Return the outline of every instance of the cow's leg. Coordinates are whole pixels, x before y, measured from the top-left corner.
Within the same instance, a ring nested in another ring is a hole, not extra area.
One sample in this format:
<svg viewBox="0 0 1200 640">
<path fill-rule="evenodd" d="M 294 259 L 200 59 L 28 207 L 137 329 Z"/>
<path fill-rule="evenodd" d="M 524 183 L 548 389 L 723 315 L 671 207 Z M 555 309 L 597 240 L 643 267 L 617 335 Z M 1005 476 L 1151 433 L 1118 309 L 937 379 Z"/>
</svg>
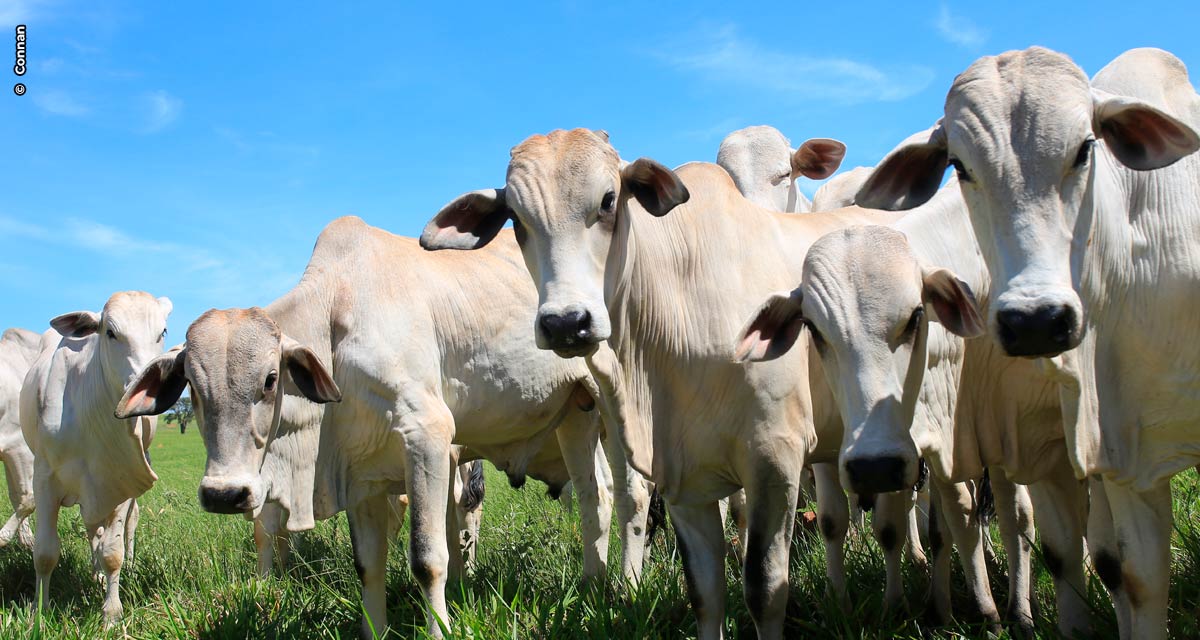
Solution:
<svg viewBox="0 0 1200 640">
<path fill-rule="evenodd" d="M 877 541 L 884 553 L 886 570 L 885 611 L 891 614 L 903 606 L 903 591 L 902 556 L 908 531 L 907 516 L 912 509 L 912 491 L 907 491 L 878 494 L 872 520 L 872 528 Z"/>
<path fill-rule="evenodd" d="M 667 505 L 676 533 L 678 546 L 682 557 L 692 608 L 697 618 L 698 640 L 718 640 L 723 637 L 723 628 L 726 587 L 724 569 L 725 547 L 723 525 L 716 502 L 703 505 Z"/>
<path fill-rule="evenodd" d="M 1087 481 L 1090 494 L 1088 513 L 1087 540 L 1088 553 L 1097 575 L 1108 591 L 1116 613 L 1121 637 L 1128 640 L 1132 624 L 1132 610 L 1127 591 L 1121 588 L 1121 556 L 1113 516 L 1104 481 L 1098 476 L 1093 476 Z"/>
<path fill-rule="evenodd" d="M 33 455 L 25 449 L 5 451 L 3 457 L 8 493 L 14 512 L 0 531 L 0 547 L 7 546 L 15 536 L 24 546 L 33 546 L 33 537 L 28 520 L 29 515 L 34 511 L 35 506 L 33 490 Z"/>
<path fill-rule="evenodd" d="M 379 492 L 365 498 L 348 509 L 347 514 L 350 530 L 356 569 L 361 582 L 363 611 L 362 634 L 364 638 L 382 637 L 387 633 L 386 596 L 385 588 L 387 551 L 388 547 L 386 493 Z"/>
<path fill-rule="evenodd" d="M 812 464 L 815 479 L 818 507 L 818 522 L 825 548 L 827 577 L 829 581 L 829 591 L 844 610 L 848 610 L 849 602 L 846 584 L 845 558 L 844 549 L 850 517 L 846 496 L 841 487 L 835 463 Z"/>
<path fill-rule="evenodd" d="M 460 528 L 463 523 L 459 516 L 460 512 L 458 506 L 463 490 L 462 476 L 459 472 L 458 453 L 458 448 L 451 447 L 449 466 L 450 473 L 447 495 L 445 530 L 446 543 L 448 555 L 447 574 L 447 583 L 460 583 L 465 572 L 465 564 L 463 551 L 461 543 Z"/>
<path fill-rule="evenodd" d="M 1058 628 L 1064 637 L 1075 637 L 1087 633 L 1091 613 L 1085 597 L 1086 587 L 1083 560 L 1084 554 L 1083 539 L 1087 505 L 1086 485 L 1075 478 L 1071 466 L 1064 460 L 1052 474 L 1029 487 L 1037 517 L 1043 559 L 1055 582 L 1058 624 Z"/>
<path fill-rule="evenodd" d="M 1112 515 L 1120 552 L 1119 572 L 1106 583 L 1110 589 L 1123 591 L 1128 599 L 1131 615 L 1129 632 L 1131 637 L 1140 640 L 1150 640 L 1167 637 L 1167 620 L 1170 571 L 1170 540 L 1173 529 L 1173 516 L 1169 480 L 1146 492 L 1138 492 L 1105 479 L 1104 484 Z"/>
<path fill-rule="evenodd" d="M 732 520 L 737 532 L 734 546 L 735 552 L 739 554 L 739 562 L 744 559 L 744 553 L 748 532 L 748 510 L 745 490 L 740 490 L 735 492 L 728 497 L 728 516 Z"/>
<path fill-rule="evenodd" d="M 126 549 L 125 541 L 127 520 L 132 508 L 132 499 L 119 505 L 115 511 L 109 515 L 99 532 L 98 541 L 95 551 L 99 566 L 105 577 L 105 596 L 102 609 L 106 625 L 112 625 L 119 621 L 123 613 L 123 609 L 119 594 L 120 573 L 124 561 Z"/>
<path fill-rule="evenodd" d="M 290 550 L 289 537 L 284 525 L 284 514 L 282 509 L 277 503 L 269 502 L 263 505 L 258 518 L 254 522 L 254 538 L 257 554 L 257 572 L 260 578 L 266 579 L 270 577 L 273 567 L 277 566 L 281 572 L 285 570 L 287 565 L 287 556 Z"/>
<path fill-rule="evenodd" d="M 556 429 L 556 436 L 579 503 L 579 513 L 583 538 L 583 580 L 587 582 L 596 581 L 603 583 L 606 574 L 609 542 L 609 531 L 612 513 L 612 499 L 598 474 L 602 465 L 598 465 L 597 454 L 599 439 L 598 424 L 572 415 Z M 620 445 L 614 442 L 611 448 L 620 449 Z"/>
<path fill-rule="evenodd" d="M 438 414 L 425 416 L 422 420 L 400 426 L 398 430 L 404 435 L 406 487 L 410 502 L 409 516 L 410 528 L 409 561 L 413 575 L 420 586 L 427 605 L 426 618 L 427 632 L 434 637 L 442 637 L 441 625 L 448 627 L 451 623 L 446 604 L 445 592 L 450 554 L 447 542 L 446 527 L 452 472 L 450 450 L 450 442 L 454 432 L 453 420 L 448 409 L 443 406 Z M 386 533 L 386 515 L 382 520 L 381 535 Z"/>
<path fill-rule="evenodd" d="M 37 608 L 40 610 L 49 605 L 49 586 L 50 578 L 58 563 L 61 555 L 61 545 L 58 529 L 59 514 L 62 498 L 58 492 L 54 482 L 45 474 L 38 472 L 35 476 L 35 503 L 39 518 L 36 529 L 33 555 L 36 577 Z"/>
<path fill-rule="evenodd" d="M 748 512 L 750 516 L 745 542 L 745 559 L 743 563 L 744 592 L 748 609 L 756 625 L 759 638 L 782 638 L 788 592 L 789 557 L 799 490 L 799 464 L 794 472 L 789 475 L 788 470 L 768 470 L 755 476 L 746 490 Z"/>
<path fill-rule="evenodd" d="M 905 554 L 916 569 L 921 572 L 925 572 L 928 567 L 928 560 L 921 542 L 917 504 L 918 492 L 912 492 L 911 505 L 906 516 L 908 533 L 905 542 Z"/>
<path fill-rule="evenodd" d="M 622 544 L 622 573 L 626 580 L 635 584 L 639 581 L 644 561 L 647 527 L 647 520 L 650 499 L 646 481 L 628 462 L 624 449 L 619 443 L 614 442 L 605 449 L 613 475 L 613 494 L 617 515 L 618 528 Z"/>
<path fill-rule="evenodd" d="M 476 568 L 476 558 L 483 508 L 482 501 L 470 509 L 462 508 L 461 502 L 459 512 L 460 542 L 464 557 L 464 567 L 467 575 L 472 575 Z"/>
<path fill-rule="evenodd" d="M 267 530 L 264 524 L 266 506 L 264 506 L 263 513 L 253 521 L 253 538 L 256 549 L 257 561 L 256 573 L 260 579 L 268 579 L 271 575 L 274 560 L 273 553 L 272 535 Z"/>
<path fill-rule="evenodd" d="M 959 551 L 961 565 L 980 614 L 999 632 L 1000 618 L 990 589 L 981 531 L 975 511 L 975 499 L 969 483 L 939 484 L 938 489 L 939 510 L 950 532 L 952 540 Z"/>
<path fill-rule="evenodd" d="M 937 626 L 948 624 L 952 619 L 952 608 L 950 588 L 951 574 L 951 547 L 947 544 L 948 525 L 940 504 L 939 483 L 930 478 L 928 485 L 929 494 L 928 511 L 928 532 L 929 546 L 932 557 L 932 567 L 927 615 L 932 625 Z"/>
<path fill-rule="evenodd" d="M 132 499 L 126 518 L 125 523 L 124 539 L 125 545 L 125 557 L 132 563 L 134 556 L 134 542 L 136 529 L 140 520 L 140 508 L 136 499 Z"/>
<path fill-rule="evenodd" d="M 1011 482 L 1004 471 L 997 467 L 991 467 L 989 473 L 999 526 L 1007 558 L 1009 585 L 1009 600 L 1006 617 L 1015 627 L 1016 632 L 1025 637 L 1032 637 L 1034 633 L 1031 588 L 1031 546 L 1034 535 L 1033 508 L 1028 489 Z"/>
<path fill-rule="evenodd" d="M 389 540 L 395 540 L 402 528 L 409 503 L 408 498 L 406 494 L 390 495 L 387 497 L 389 507 L 387 533 Z"/>
</svg>

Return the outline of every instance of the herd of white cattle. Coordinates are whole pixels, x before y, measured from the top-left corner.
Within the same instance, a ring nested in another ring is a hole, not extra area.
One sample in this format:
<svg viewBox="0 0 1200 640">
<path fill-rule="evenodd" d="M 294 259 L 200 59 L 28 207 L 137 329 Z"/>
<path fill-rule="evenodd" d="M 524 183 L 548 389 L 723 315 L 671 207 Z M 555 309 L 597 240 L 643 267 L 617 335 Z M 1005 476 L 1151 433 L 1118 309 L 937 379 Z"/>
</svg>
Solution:
<svg viewBox="0 0 1200 640">
<path fill-rule="evenodd" d="M 641 577 L 651 489 L 663 496 L 675 529 L 700 638 L 721 638 L 725 615 L 725 498 L 735 498 L 746 603 L 761 638 L 782 637 L 793 525 L 805 467 L 812 468 L 832 593 L 847 600 L 843 548 L 850 519 L 846 493 L 875 496 L 874 530 L 888 562 L 888 606 L 900 604 L 902 551 L 920 560 L 913 506 L 919 468 L 928 465 L 931 612 L 950 619 L 950 543 L 957 548 L 973 599 L 988 622 L 1032 634 L 1031 545 L 1036 538 L 1056 589 L 1058 627 L 1065 635 L 1093 632 L 1084 569 L 1089 562 L 1109 592 L 1124 639 L 1167 636 L 1173 474 L 1200 464 L 1200 320 L 1200 100 L 1180 59 L 1155 48 L 1126 51 L 1091 79 L 1063 54 L 1035 48 L 980 59 L 956 78 L 933 127 L 902 142 L 877 166 L 837 174 L 807 202 L 794 181 L 832 177 L 846 151 L 835 139 L 811 139 L 795 150 L 770 126 L 739 130 L 724 139 L 715 163 L 691 162 L 672 170 L 650 159 L 623 162 L 603 131 L 579 129 L 532 136 L 514 148 L 503 187 L 464 193 L 436 214 L 419 239 L 400 237 L 348 216 L 324 228 L 298 286 L 263 308 L 209 310 L 189 326 L 184 344 L 163 352 L 170 301 L 137 291 L 113 294 L 100 311 L 60 314 L 45 335 L 11 328 L 0 341 L 0 445 L 15 513 L 0 531 L 0 546 L 16 538 L 32 546 L 39 607 L 51 600 L 50 579 L 59 557 L 59 508 L 78 504 L 105 587 L 104 617 L 120 618 L 119 575 L 139 518 L 136 499 L 156 481 L 148 451 L 160 415 L 189 388 L 208 456 L 198 498 L 205 510 L 254 518 L 260 572 L 269 572 L 291 533 L 346 511 L 361 583 L 365 636 L 386 629 L 385 569 L 388 544 L 407 505 L 411 525 L 408 560 L 423 593 L 429 632 L 450 624 L 444 587 L 470 564 L 478 528 L 482 458 L 495 463 L 516 487 L 529 475 L 560 491 L 570 482 L 582 518 L 584 579 L 604 576 L 614 502 L 626 580 Z M 988 471 L 1009 567 L 1010 603 L 1002 616 L 991 595 L 974 487 Z"/>
</svg>

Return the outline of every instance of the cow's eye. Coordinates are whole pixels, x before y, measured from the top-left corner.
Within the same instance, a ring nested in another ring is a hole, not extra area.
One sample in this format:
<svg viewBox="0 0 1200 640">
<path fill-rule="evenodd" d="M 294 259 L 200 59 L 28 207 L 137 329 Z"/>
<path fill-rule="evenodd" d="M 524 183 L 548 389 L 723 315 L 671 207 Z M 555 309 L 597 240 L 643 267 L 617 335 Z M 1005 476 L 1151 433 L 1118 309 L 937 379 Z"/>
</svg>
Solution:
<svg viewBox="0 0 1200 640">
<path fill-rule="evenodd" d="M 1095 144 L 1095 139 L 1090 138 L 1084 142 L 1079 149 L 1073 164 L 1073 169 L 1079 169 L 1085 166 L 1089 160 L 1091 155 L 1091 152 Z"/>
<path fill-rule="evenodd" d="M 167 334 L 167 329 L 164 328 L 159 337 L 158 340 L 159 343 L 163 342 Z"/>
<path fill-rule="evenodd" d="M 901 338 L 906 341 L 910 339 L 915 333 L 924 315 L 924 306 L 918 306 L 913 311 L 906 325 Z"/>
<path fill-rule="evenodd" d="M 112 340 L 116 340 L 116 335 L 114 331 L 110 329 L 109 328 L 106 332 L 107 337 Z"/>
<path fill-rule="evenodd" d="M 616 202 L 616 196 L 615 192 L 610 190 L 603 197 L 601 203 L 601 210 L 607 213 L 612 213 Z"/>
<path fill-rule="evenodd" d="M 274 391 L 276 387 L 278 378 L 277 372 L 273 371 L 267 375 L 264 384 L 264 393 L 270 393 Z"/>
<path fill-rule="evenodd" d="M 971 178 L 962 162 L 956 158 L 950 158 L 949 163 L 955 170 L 957 176 L 960 182 L 971 182 Z"/>
</svg>

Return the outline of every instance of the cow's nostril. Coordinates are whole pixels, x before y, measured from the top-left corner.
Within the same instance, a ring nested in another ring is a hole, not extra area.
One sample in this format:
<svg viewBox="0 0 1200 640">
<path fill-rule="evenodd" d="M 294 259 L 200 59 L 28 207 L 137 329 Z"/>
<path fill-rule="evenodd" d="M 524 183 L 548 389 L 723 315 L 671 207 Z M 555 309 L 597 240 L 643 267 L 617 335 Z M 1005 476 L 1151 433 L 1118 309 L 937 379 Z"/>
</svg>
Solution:
<svg viewBox="0 0 1200 640">
<path fill-rule="evenodd" d="M 1069 348 L 1071 340 L 1075 327 L 1075 315 L 1073 310 L 1069 307 L 1063 306 L 1053 311 L 1050 323 L 1051 327 L 1050 331 L 1052 341 L 1064 349 Z"/>
<path fill-rule="evenodd" d="M 543 333 L 555 347 L 567 347 L 574 346 L 583 341 L 588 341 L 592 335 L 592 325 L 590 312 L 584 310 L 573 310 L 560 314 L 543 314 L 538 321 Z"/>
</svg>

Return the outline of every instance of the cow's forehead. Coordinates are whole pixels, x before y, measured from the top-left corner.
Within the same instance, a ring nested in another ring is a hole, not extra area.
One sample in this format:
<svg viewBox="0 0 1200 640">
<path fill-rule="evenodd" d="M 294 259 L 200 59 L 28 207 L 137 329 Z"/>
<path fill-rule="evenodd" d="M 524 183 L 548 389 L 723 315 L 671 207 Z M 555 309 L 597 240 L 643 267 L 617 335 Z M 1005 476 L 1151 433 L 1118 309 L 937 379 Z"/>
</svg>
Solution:
<svg viewBox="0 0 1200 640">
<path fill-rule="evenodd" d="M 1088 78 L 1078 66 L 1063 54 L 1036 47 L 979 59 L 956 78 L 947 96 L 945 107 L 947 131 L 953 148 L 955 141 L 984 150 L 987 155 L 1016 147 L 1041 150 L 1056 153 L 1070 149 L 1083 129 L 1089 127 L 1091 99 Z"/>
<path fill-rule="evenodd" d="M 507 178 L 507 187 L 519 205 L 534 205 L 537 200 L 552 197 L 568 199 L 578 196 L 577 190 L 591 188 L 597 179 L 615 179 L 619 171 L 620 159 L 615 149 L 600 135 L 588 129 L 555 130 L 547 135 L 534 135 L 512 149 Z"/>
<path fill-rule="evenodd" d="M 140 291 L 127 291 L 113 294 L 106 302 L 101 313 L 106 318 L 113 319 L 130 318 L 153 318 L 161 309 L 157 298 L 148 293 Z"/>
<path fill-rule="evenodd" d="M 909 313 L 911 303 L 920 300 L 920 266 L 904 234 L 892 228 L 870 225 L 855 226 L 829 233 L 818 240 L 810 249 L 806 257 L 804 271 L 805 293 L 814 297 L 813 303 L 825 314 L 871 311 L 884 316 L 883 321 L 890 321 L 890 315 Z"/>
<path fill-rule="evenodd" d="M 732 152 L 747 153 L 754 157 L 773 156 L 777 158 L 781 156 L 786 160 L 790 154 L 790 141 L 777 129 L 767 125 L 758 125 L 739 130 L 731 133 L 723 140 L 718 152 L 718 159 L 724 154 Z"/>
<path fill-rule="evenodd" d="M 257 385 L 259 371 L 266 365 L 277 361 L 281 337 L 280 329 L 261 308 L 210 310 L 199 317 L 187 330 L 188 368 L 196 377 L 210 382 L 220 378 L 232 386 L 241 378 L 249 377 Z"/>
</svg>

